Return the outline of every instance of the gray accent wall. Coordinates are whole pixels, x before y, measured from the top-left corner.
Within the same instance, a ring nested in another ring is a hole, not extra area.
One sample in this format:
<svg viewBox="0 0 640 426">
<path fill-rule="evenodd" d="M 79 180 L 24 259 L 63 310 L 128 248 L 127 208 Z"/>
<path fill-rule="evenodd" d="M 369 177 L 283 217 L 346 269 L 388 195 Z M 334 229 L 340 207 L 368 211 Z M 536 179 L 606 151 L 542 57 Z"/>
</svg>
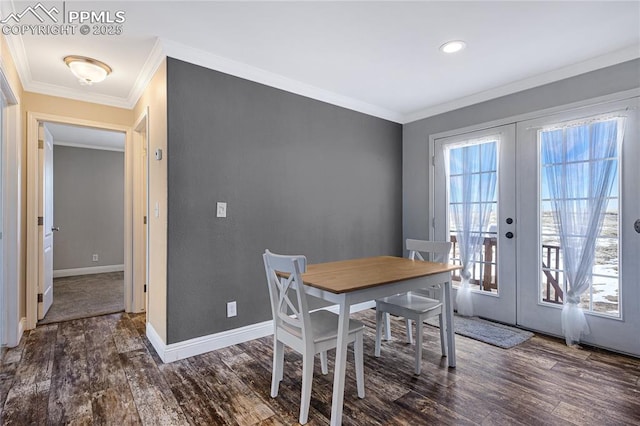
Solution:
<svg viewBox="0 0 640 426">
<path fill-rule="evenodd" d="M 498 98 L 403 125 L 403 238 L 428 239 L 430 222 L 429 215 L 429 165 L 428 144 L 430 135 L 546 109 L 640 87 L 640 60 L 633 60 L 506 96 Z"/>
<path fill-rule="evenodd" d="M 119 152 L 54 145 L 54 223 L 61 231 L 54 233 L 54 270 L 70 269 L 112 265 L 122 265 L 124 261 L 124 152 Z M 92 262 L 92 254 L 99 254 L 99 262 Z"/>
<path fill-rule="evenodd" d="M 378 255 L 402 255 L 402 129 L 401 125 L 169 58 L 167 66 L 168 128 L 168 177 L 167 344 L 261 322 L 272 319 L 261 254 L 268 248 L 277 253 L 306 255 L 311 263 Z M 236 300 L 238 317 L 226 318 L 226 302 Z M 215 218 L 217 201 L 228 203 L 226 218 Z"/>
</svg>

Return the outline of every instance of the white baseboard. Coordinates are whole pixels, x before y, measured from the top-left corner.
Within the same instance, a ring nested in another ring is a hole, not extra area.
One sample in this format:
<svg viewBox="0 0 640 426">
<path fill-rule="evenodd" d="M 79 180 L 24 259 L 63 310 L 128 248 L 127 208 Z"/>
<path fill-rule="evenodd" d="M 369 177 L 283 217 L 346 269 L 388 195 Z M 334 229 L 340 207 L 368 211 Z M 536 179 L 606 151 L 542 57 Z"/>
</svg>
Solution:
<svg viewBox="0 0 640 426">
<path fill-rule="evenodd" d="M 273 321 L 269 320 L 263 322 L 218 333 L 191 339 L 184 341 L 167 345 L 162 340 L 150 323 L 147 323 L 147 336 L 158 354 L 164 363 L 168 363 L 194 356 L 233 345 L 263 337 L 273 334 Z"/>
<path fill-rule="evenodd" d="M 95 274 L 111 272 L 115 272 L 124 271 L 124 264 L 119 265 L 109 265 L 90 267 L 67 269 L 53 270 L 53 278 L 74 276 Z"/>
<path fill-rule="evenodd" d="M 243 327 L 167 345 L 158 334 L 150 323 L 147 323 L 146 332 L 147 337 L 164 363 L 168 363 L 194 356 L 233 345 L 242 343 L 273 334 L 273 320 L 268 320 L 263 322 L 250 325 Z M 351 306 L 350 313 L 356 312 L 370 308 L 375 307 L 375 301 L 370 301 Z M 339 309 L 337 305 L 321 308 L 337 313 Z"/>
</svg>

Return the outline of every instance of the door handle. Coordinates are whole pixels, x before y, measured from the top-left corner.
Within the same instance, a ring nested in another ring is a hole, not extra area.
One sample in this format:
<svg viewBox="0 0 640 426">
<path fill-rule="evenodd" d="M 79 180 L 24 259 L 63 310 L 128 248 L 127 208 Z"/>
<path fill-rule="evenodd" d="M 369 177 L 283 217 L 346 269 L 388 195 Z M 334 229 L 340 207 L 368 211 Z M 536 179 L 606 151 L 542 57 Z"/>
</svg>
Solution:
<svg viewBox="0 0 640 426">
<path fill-rule="evenodd" d="M 511 233 L 510 231 L 505 234 L 506 238 L 511 239 L 515 236 L 514 235 L 512 231 Z"/>
<path fill-rule="evenodd" d="M 60 231 L 60 228 L 58 227 L 53 227 L 52 226 L 51 231 Z"/>
</svg>

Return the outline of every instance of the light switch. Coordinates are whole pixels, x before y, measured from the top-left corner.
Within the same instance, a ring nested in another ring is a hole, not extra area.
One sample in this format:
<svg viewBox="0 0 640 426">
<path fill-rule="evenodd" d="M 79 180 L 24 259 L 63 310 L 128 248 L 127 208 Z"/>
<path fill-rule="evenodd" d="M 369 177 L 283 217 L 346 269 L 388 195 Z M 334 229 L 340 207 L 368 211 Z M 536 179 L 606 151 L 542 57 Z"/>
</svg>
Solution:
<svg viewBox="0 0 640 426">
<path fill-rule="evenodd" d="M 217 204 L 216 213 L 217 217 L 222 218 L 226 217 L 227 207 L 227 203 L 225 202 L 217 202 Z"/>
</svg>

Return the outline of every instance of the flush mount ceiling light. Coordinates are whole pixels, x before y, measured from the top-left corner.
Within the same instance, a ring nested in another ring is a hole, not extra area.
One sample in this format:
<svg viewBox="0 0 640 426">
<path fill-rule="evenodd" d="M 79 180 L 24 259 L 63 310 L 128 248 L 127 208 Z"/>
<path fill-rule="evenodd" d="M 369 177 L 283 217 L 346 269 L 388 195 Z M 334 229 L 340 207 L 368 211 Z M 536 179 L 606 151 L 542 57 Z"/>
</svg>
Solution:
<svg viewBox="0 0 640 426">
<path fill-rule="evenodd" d="M 440 46 L 440 50 L 445 53 L 454 53 L 459 51 L 465 48 L 466 44 L 464 41 L 460 40 L 455 40 L 447 42 Z"/>
<path fill-rule="evenodd" d="M 79 80 L 81 84 L 86 85 L 103 81 L 113 70 L 106 64 L 98 60 L 81 56 L 75 56 L 71 55 L 64 58 L 65 64 L 69 67 L 71 71 Z"/>
</svg>

